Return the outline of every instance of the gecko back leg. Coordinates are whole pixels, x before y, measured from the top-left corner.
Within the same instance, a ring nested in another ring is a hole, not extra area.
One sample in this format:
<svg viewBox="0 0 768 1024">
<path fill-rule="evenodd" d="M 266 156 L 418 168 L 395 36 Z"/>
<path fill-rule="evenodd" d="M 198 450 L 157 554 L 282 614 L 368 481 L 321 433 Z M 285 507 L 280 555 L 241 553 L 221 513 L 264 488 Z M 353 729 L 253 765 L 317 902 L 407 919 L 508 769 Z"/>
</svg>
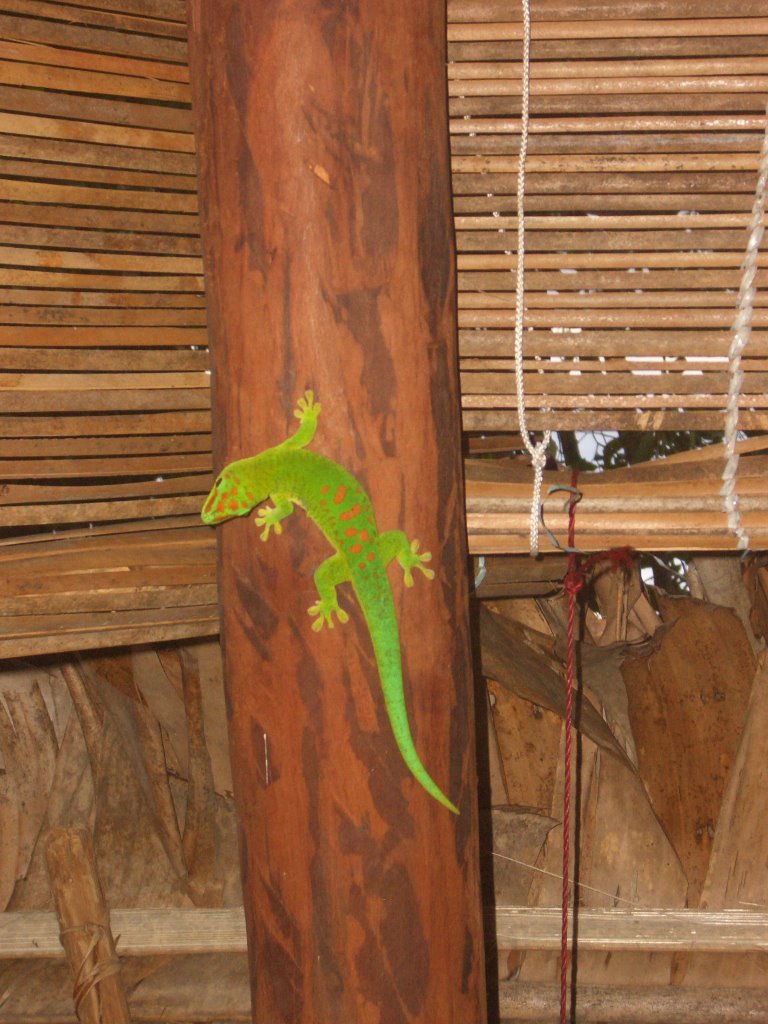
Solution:
<svg viewBox="0 0 768 1024">
<path fill-rule="evenodd" d="M 320 599 L 307 610 L 309 614 L 317 617 L 312 624 L 313 630 L 320 631 L 325 623 L 332 629 L 334 625 L 333 616 L 334 612 L 342 624 L 348 621 L 348 614 L 339 606 L 336 587 L 351 580 L 347 559 L 340 552 L 325 560 L 315 572 L 314 579 Z"/>
<path fill-rule="evenodd" d="M 404 572 L 404 581 L 406 586 L 413 586 L 414 582 L 412 573 L 414 569 L 418 569 L 429 579 L 433 579 L 435 575 L 434 571 L 423 563 L 431 562 L 431 553 L 427 551 L 418 554 L 419 542 L 416 538 L 409 542 L 405 532 L 398 530 L 384 531 L 379 537 L 378 543 L 380 555 L 385 565 L 396 558 Z"/>
</svg>

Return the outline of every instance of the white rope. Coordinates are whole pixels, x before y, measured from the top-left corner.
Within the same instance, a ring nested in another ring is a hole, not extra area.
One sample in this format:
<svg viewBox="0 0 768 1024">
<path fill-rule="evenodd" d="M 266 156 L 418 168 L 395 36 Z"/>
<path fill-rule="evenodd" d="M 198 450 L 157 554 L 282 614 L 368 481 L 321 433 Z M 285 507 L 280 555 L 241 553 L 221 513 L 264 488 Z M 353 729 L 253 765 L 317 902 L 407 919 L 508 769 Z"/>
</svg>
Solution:
<svg viewBox="0 0 768 1024">
<path fill-rule="evenodd" d="M 766 186 L 768 182 L 768 123 L 767 119 L 761 154 L 760 165 L 751 217 L 737 305 L 737 313 L 732 326 L 733 336 L 729 351 L 729 383 L 724 432 L 726 458 L 721 491 L 729 529 L 736 535 L 739 549 L 746 550 L 749 546 L 749 537 L 743 525 L 738 505 L 736 486 L 739 456 L 736 450 L 738 427 L 739 403 L 743 382 L 743 371 L 741 367 L 741 356 L 750 338 L 755 292 L 754 281 L 760 244 L 762 237 L 766 203 Z"/>
<path fill-rule="evenodd" d="M 525 244 L 525 218 L 524 209 L 525 187 L 525 166 L 528 144 L 529 100 L 530 96 L 530 52 L 531 24 L 529 0 L 522 0 L 523 26 L 521 115 L 520 147 L 517 186 L 517 246 L 516 307 L 514 337 L 515 375 L 519 431 L 526 449 L 531 457 L 534 470 L 534 478 L 530 522 L 530 553 L 532 557 L 538 556 L 539 540 L 539 524 L 543 473 L 550 439 L 550 430 L 545 431 L 541 441 L 534 445 L 526 420 L 523 362 L 524 306 L 525 295 L 524 274 Z"/>
</svg>

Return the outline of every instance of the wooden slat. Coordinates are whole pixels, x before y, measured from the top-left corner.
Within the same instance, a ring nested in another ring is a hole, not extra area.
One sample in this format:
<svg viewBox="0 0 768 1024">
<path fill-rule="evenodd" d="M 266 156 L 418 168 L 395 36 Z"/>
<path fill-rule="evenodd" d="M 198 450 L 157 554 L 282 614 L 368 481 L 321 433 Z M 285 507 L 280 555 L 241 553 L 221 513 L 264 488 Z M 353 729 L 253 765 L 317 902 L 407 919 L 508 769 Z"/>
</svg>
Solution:
<svg viewBox="0 0 768 1024">
<path fill-rule="evenodd" d="M 191 175 L 181 175 L 163 174 L 138 170 L 97 167 L 82 165 L 65 165 L 49 162 L 16 159 L 0 157 L 0 177 L 26 177 L 32 179 L 58 179 L 62 178 L 75 185 L 85 183 L 117 185 L 136 189 L 145 188 L 194 192 L 195 182 Z"/>
<path fill-rule="evenodd" d="M 47 205 L 25 202 L 0 202 L 0 222 L 41 227 L 78 227 L 83 229 L 143 233 L 149 232 L 187 235 L 197 237 L 199 233 L 199 223 L 196 214 L 180 212 L 168 213 L 158 210 L 133 210 L 115 209 L 93 206 L 61 206 L 54 203 Z M 112 278 L 113 287 L 119 287 L 124 276 Z M 134 281 L 132 287 L 139 283 Z"/>
<path fill-rule="evenodd" d="M 187 476 L 173 476 L 150 480 L 142 479 L 123 482 L 104 482 L 94 483 L 89 480 L 84 484 L 76 485 L 66 482 L 58 482 L 53 491 L 49 483 L 24 482 L 6 484 L 3 489 L 4 505 L 0 512 L 0 517 L 7 515 L 11 517 L 18 511 L 29 510 L 33 505 L 39 507 L 45 494 L 59 503 L 72 501 L 100 503 L 112 499 L 123 498 L 127 500 L 142 499 L 147 495 L 166 496 L 181 495 L 185 498 L 190 494 L 203 495 L 208 491 L 212 482 L 211 472 Z M 191 511 L 185 507 L 184 512 Z"/>
<path fill-rule="evenodd" d="M 108 124 L 169 131 L 191 134 L 193 128 L 191 110 L 177 105 L 144 104 L 58 92 L 0 85 L 0 110 L 49 117 L 94 121 Z"/>
<path fill-rule="evenodd" d="M 696 210 L 698 206 L 686 200 L 693 198 L 701 202 L 708 194 L 713 200 L 722 199 L 722 193 L 742 195 L 746 201 L 745 209 L 750 209 L 754 197 L 755 173 L 698 170 L 690 171 L 674 168 L 664 173 L 620 170 L 614 167 L 609 175 L 582 171 L 575 175 L 556 173 L 526 173 L 526 209 L 538 197 L 542 200 L 536 208 L 551 213 L 559 208 L 551 196 L 593 196 L 593 205 L 587 207 L 589 212 L 601 211 L 600 196 L 623 198 L 630 210 L 641 209 L 654 211 L 658 209 Z M 508 204 L 509 213 L 515 210 L 516 176 L 512 173 L 455 174 L 453 178 L 453 189 L 456 196 L 473 195 Z M 643 197 L 651 197 L 653 202 L 642 206 Z M 495 204 L 489 209 L 500 209 Z"/>
<path fill-rule="evenodd" d="M 611 409 L 642 409 L 649 412 L 655 409 L 665 409 L 669 406 L 687 406 L 690 412 L 698 409 L 715 408 L 722 416 L 722 405 L 721 396 L 708 394 L 651 394 L 642 396 L 642 403 L 637 395 L 608 394 L 593 394 L 589 395 L 589 406 L 595 411 Z M 531 409 L 582 409 L 586 401 L 584 395 L 571 393 L 563 395 L 552 392 L 542 397 L 532 392 L 529 402 Z M 465 394 L 462 399 L 463 409 L 511 409 L 509 395 L 491 394 L 479 396 Z M 743 395 L 739 402 L 739 409 L 750 409 L 764 405 L 765 398 L 758 395 Z"/>
<path fill-rule="evenodd" d="M 720 395 L 727 391 L 728 381 L 726 372 L 700 373 L 688 375 L 682 369 L 676 373 L 653 373 L 645 370 L 632 373 L 572 371 L 568 373 L 538 372 L 532 375 L 526 389 L 534 407 L 538 402 L 537 397 L 552 398 L 555 405 L 559 396 L 585 396 L 610 402 L 615 399 L 618 403 L 624 396 L 645 399 L 642 404 L 649 407 L 651 395 L 660 395 L 666 404 L 673 400 L 673 395 L 689 405 L 704 399 L 707 405 L 720 406 Z M 515 394 L 514 381 L 511 374 L 466 372 L 461 375 L 462 391 L 466 408 L 480 407 L 485 399 L 492 399 L 494 403 L 513 405 L 509 398 Z M 745 373 L 742 389 L 742 406 L 753 408 L 768 408 L 768 375 L 764 373 Z"/>
<path fill-rule="evenodd" d="M 187 7 L 185 0 L 69 0 L 70 4 L 78 7 L 117 11 L 126 14 L 131 14 L 149 18 L 155 18 L 186 25 Z"/>
<path fill-rule="evenodd" d="M 208 410 L 210 406 L 210 393 L 208 389 L 143 389 L 138 384 L 132 389 L 108 389 L 72 391 L 58 390 L 17 391 L 6 392 L 3 396 L 3 406 L 6 413 L 23 414 L 77 413 L 90 412 L 149 412 L 159 410 Z"/>
<path fill-rule="evenodd" d="M 530 113 L 533 118 L 557 115 L 588 116 L 592 114 L 618 114 L 630 112 L 652 114 L 660 112 L 671 113 L 692 113 L 697 111 L 729 113 L 747 112 L 759 114 L 764 112 L 763 95 L 759 92 L 742 92 L 737 94 L 684 92 L 679 95 L 664 93 L 625 94 L 553 95 L 536 97 L 530 103 Z M 516 94 L 487 96 L 450 97 L 449 112 L 453 118 L 466 116 L 515 117 L 521 114 L 521 98 Z M 768 39 L 764 45 L 768 54 Z"/>
<path fill-rule="evenodd" d="M 78 17 L 76 8 L 57 3 L 37 5 L 39 9 L 46 8 L 48 16 L 29 16 L 30 10 L 23 8 L 34 0 L 4 0 L 3 6 L 8 15 L 4 18 L 6 38 L 14 38 L 9 29 L 8 22 L 20 22 L 26 35 L 18 38 L 47 45 L 61 45 L 112 54 L 129 54 L 134 57 L 142 56 L 155 60 L 183 63 L 186 58 L 186 42 L 180 38 L 173 38 L 174 34 L 178 36 L 183 27 L 177 24 L 154 21 L 150 24 L 161 27 L 157 33 L 131 32 L 127 17 L 122 22 L 123 32 L 97 25 L 86 24 L 82 14 Z M 138 28 L 144 27 L 137 18 L 133 23 Z M 101 12 L 95 12 L 98 19 Z"/>
<path fill-rule="evenodd" d="M 635 908 L 631 910 L 580 909 L 579 916 L 579 946 L 585 950 L 656 952 L 684 951 L 746 954 L 764 952 L 768 946 L 768 914 L 744 910 L 707 911 Z M 160 908 L 111 909 L 110 914 L 119 956 L 191 955 L 246 952 L 245 924 L 242 907 L 221 909 L 164 907 Z M 561 911 L 557 908 L 504 907 L 490 913 L 499 950 L 554 950 L 559 948 Z M 56 915 L 42 911 L 10 912 L 0 917 L 0 959 L 63 958 Z"/>
<path fill-rule="evenodd" d="M 720 132 L 669 132 L 658 134 L 640 131 L 631 133 L 601 133 L 585 134 L 573 133 L 569 135 L 537 134 L 530 137 L 528 159 L 538 161 L 547 157 L 577 155 L 606 161 L 629 155 L 641 157 L 649 155 L 653 158 L 707 152 L 718 158 L 732 155 L 753 153 L 759 147 L 756 133 Z M 457 132 L 453 134 L 452 151 L 456 161 L 462 158 L 486 156 L 490 157 L 515 156 L 519 153 L 519 141 L 516 136 L 483 133 L 467 134 Z"/>
<path fill-rule="evenodd" d="M 530 122 L 529 131 L 530 136 L 556 134 L 562 138 L 566 135 L 591 134 L 683 132 L 688 133 L 715 132 L 762 133 L 765 125 L 765 115 L 742 115 L 710 114 L 674 114 L 603 116 L 584 116 L 577 118 L 536 117 Z M 449 123 L 449 129 L 453 135 L 471 134 L 475 135 L 520 136 L 521 119 L 487 117 L 479 118 L 466 117 L 461 119 L 452 119 Z M 752 143 L 748 135 L 747 142 Z"/>
<path fill-rule="evenodd" d="M 594 358 L 616 356 L 662 356 L 683 358 L 687 356 L 727 356 L 731 336 L 729 330 L 693 331 L 685 330 L 663 331 L 579 331 L 574 333 L 540 330 L 526 332 L 524 350 L 526 354 L 533 356 L 581 356 Z M 466 330 L 459 333 L 460 352 L 464 356 L 512 356 L 514 352 L 514 333 L 510 330 Z M 754 356 L 768 353 L 768 333 L 764 329 L 754 331 L 750 340 L 750 353 Z"/>
<path fill-rule="evenodd" d="M 92 253 L 68 250 L 26 248 L 0 245 L 0 263 L 38 268 L 49 267 L 56 270 L 60 268 L 79 270 L 110 271 L 136 273 L 143 270 L 149 273 L 191 274 L 199 276 L 202 272 L 202 260 L 196 257 L 150 256 L 142 254 L 129 255 L 93 252 Z"/>
<path fill-rule="evenodd" d="M 97 325 L 109 328 L 116 326 L 133 325 L 137 326 L 150 325 L 155 327 L 168 326 L 204 326 L 207 318 L 206 309 L 178 308 L 106 308 L 102 307 L 74 309 L 51 306 L 29 306 L 9 305 L 0 315 L 0 321 L 6 324 L 33 324 L 44 325 L 49 324 L 81 326 Z"/>
<path fill-rule="evenodd" d="M 6 370 L 40 371 L 47 370 L 84 372 L 89 371 L 119 371 L 135 373 L 150 371 L 164 371 L 168 373 L 183 371 L 206 371 L 210 365 L 207 351 L 193 351 L 181 348 L 144 350 L 136 349 L 112 349 L 106 348 L 90 349 L 6 348 L 0 349 L 0 365 Z"/>
<path fill-rule="evenodd" d="M 174 453 L 153 456 L 147 453 L 132 457 L 126 454 L 114 458 L 100 457 L 15 459 L 8 459 L 2 456 L 2 442 L 0 442 L 0 480 L 42 480 L 49 483 L 52 478 L 58 481 L 75 478 L 116 477 L 128 479 L 155 474 L 159 475 L 205 473 L 209 475 L 212 471 L 212 454 Z"/>
<path fill-rule="evenodd" d="M 757 153 L 733 154 L 699 152 L 682 154 L 632 155 L 550 154 L 529 156 L 527 163 L 532 173 L 596 173 L 609 174 L 613 172 L 661 172 L 718 170 L 723 171 L 750 171 L 756 176 L 758 166 Z M 455 156 L 452 161 L 452 167 L 455 173 L 499 174 L 517 174 L 518 162 L 516 157 L 479 155 L 475 156 Z"/>
<path fill-rule="evenodd" d="M 645 19 L 613 19 L 609 20 L 589 19 L 548 21 L 537 21 L 535 26 L 536 40 L 605 38 L 613 41 L 619 38 L 635 40 L 647 37 L 656 41 L 660 37 L 735 36 L 768 33 L 768 18 L 718 17 L 719 18 L 683 19 L 667 18 L 663 20 Z M 522 21 L 454 22 L 448 25 L 447 37 L 449 42 L 460 40 L 492 40 L 496 41 L 521 40 L 523 36 Z"/>
<path fill-rule="evenodd" d="M 526 299 L 528 303 L 538 301 L 542 291 L 555 291 L 564 299 L 570 292 L 591 289 L 595 298 L 599 289 L 602 294 L 621 293 L 634 293 L 640 288 L 648 297 L 662 291 L 672 291 L 677 295 L 684 295 L 688 289 L 707 289 L 709 294 L 726 294 L 726 290 L 730 290 L 733 305 L 733 294 L 738 290 L 741 274 L 738 269 L 659 269 L 590 270 L 582 269 L 574 270 L 527 271 L 526 276 Z M 475 270 L 463 270 L 457 273 L 462 302 L 466 302 L 472 293 L 507 292 L 514 288 L 514 276 L 511 271 Z M 764 302 L 763 290 L 768 282 L 768 268 L 761 268 L 756 272 L 755 283 L 757 290 L 756 301 Z"/>
<path fill-rule="evenodd" d="M 28 181 L 6 180 L 3 186 L 4 199 L 27 203 L 45 203 L 71 205 L 118 207 L 122 209 L 155 210 L 163 212 L 197 213 L 197 199 L 195 195 L 172 192 L 146 192 L 135 190 L 84 187 Z"/>
<path fill-rule="evenodd" d="M 50 486 L 46 490 L 49 501 L 45 502 L 41 492 L 41 505 L 5 506 L 0 509 L 0 529 L 6 528 L 59 526 L 72 523 L 151 519 L 166 516 L 176 516 L 194 513 L 199 510 L 205 491 L 202 487 L 196 495 L 165 498 L 148 497 L 118 501 L 92 501 L 60 503 L 51 500 Z"/>
<path fill-rule="evenodd" d="M 41 306 L 58 308 L 75 306 L 86 307 L 119 307 L 152 308 L 160 306 L 167 308 L 177 307 L 187 309 L 206 309 L 205 296 L 200 292 L 165 293 L 148 291 L 71 291 L 41 288 L 0 288 L 0 309 L 5 305 L 17 305 L 26 307 Z"/>
<path fill-rule="evenodd" d="M 151 643 L 155 644 L 216 635 L 219 628 L 217 604 L 175 608 L 115 610 L 103 614 L 78 611 L 68 614 L 41 616 L 8 616 L 2 623 L 8 631 L 0 641 L 0 659 L 102 648 L 130 646 Z"/>
<path fill-rule="evenodd" d="M 100 436 L 60 437 L 34 437 L 0 438 L 0 458 L 10 461 L 25 460 L 26 471 L 15 474 L 16 478 L 33 479 L 37 471 L 37 461 L 58 459 L 64 466 L 49 475 L 72 476 L 77 466 L 78 474 L 89 473 L 89 460 L 94 457 L 116 455 L 124 462 L 135 456 L 150 459 L 158 455 L 182 453 L 204 453 L 209 456 L 211 449 L 210 434 L 181 433 L 177 436 L 168 434 L 108 437 Z"/>
<path fill-rule="evenodd" d="M 160 328 L 124 326 L 114 326 L 107 329 L 100 327 L 13 326 L 0 326 L 0 346 L 20 347 L 24 346 L 41 347 L 149 347 L 153 348 L 178 345 L 206 347 L 207 343 L 207 331 L 200 327 L 180 327 L 168 326 Z"/>
<path fill-rule="evenodd" d="M 92 26 L 101 26 L 114 30 L 137 35 L 146 34 L 170 37 L 186 41 L 186 27 L 183 22 L 162 20 L 157 17 L 146 18 L 120 10 L 114 11 L 105 10 L 94 5 L 73 5 L 58 0 L 54 3 L 43 0 L 3 0 L 3 9 L 28 17 L 60 21 L 70 24 L 84 24 Z"/>
<path fill-rule="evenodd" d="M 637 253 L 635 261 L 642 260 L 642 253 L 670 250 L 684 254 L 690 251 L 705 250 L 715 251 L 724 250 L 738 253 L 745 243 L 744 231 L 725 229 L 682 228 L 678 230 L 657 230 L 651 231 L 627 229 L 621 232 L 583 226 L 580 230 L 565 231 L 532 229 L 527 234 L 526 253 L 547 252 L 568 253 L 584 251 L 609 253 L 615 251 Z M 494 230 L 457 232 L 457 248 L 459 253 L 504 251 L 515 245 L 512 232 L 501 224 Z M 568 255 L 560 255 L 560 263 L 568 265 Z"/>
<path fill-rule="evenodd" d="M 637 231 L 664 230 L 675 232 L 688 232 L 714 228 L 734 228 L 747 230 L 750 218 L 747 210 L 740 213 L 711 213 L 641 214 L 619 216 L 590 214 L 586 216 L 566 215 L 526 215 L 525 228 L 533 234 L 544 231 L 592 232 L 599 231 L 609 232 L 622 231 L 632 232 L 629 238 L 633 240 Z M 460 231 L 516 231 L 518 227 L 518 216 L 495 213 L 491 216 L 475 215 L 460 215 L 455 217 L 455 228 Z M 768 213 L 763 217 L 763 225 L 768 224 Z"/>
<path fill-rule="evenodd" d="M 707 18 L 713 15 L 711 0 L 593 0 L 587 5 L 581 0 L 534 0 L 531 4 L 532 19 L 535 23 L 557 19 L 568 21 L 640 18 Z M 518 20 L 522 17 L 519 8 L 505 0 L 447 0 L 448 24 L 459 22 L 497 22 Z M 721 17 L 758 17 L 766 14 L 762 0 L 720 0 L 716 13 Z"/>
<path fill-rule="evenodd" d="M 70 271 L 37 270 L 28 268 L 5 268 L 3 272 L 3 284 L 33 289 L 40 288 L 79 288 L 86 297 L 89 290 L 99 291 L 112 288 L 138 294 L 171 292 L 202 294 L 204 290 L 203 276 L 183 275 L 168 275 L 136 276 L 123 274 L 115 275 Z M 87 298 L 84 298 L 84 305 L 88 305 Z M 159 304 L 163 304 L 164 294 Z"/>
<path fill-rule="evenodd" d="M 190 611 L 190 619 L 198 619 L 200 606 L 204 606 L 205 622 L 209 623 L 218 615 L 217 590 L 212 560 L 211 565 L 211 582 L 199 583 L 202 573 L 191 570 L 180 571 L 177 567 L 159 567 L 153 576 L 146 573 L 141 581 L 134 574 L 119 570 L 111 574 L 89 574 L 88 579 L 93 588 L 87 592 L 68 590 L 66 579 L 54 593 L 1 598 L 3 612 L 0 618 L 0 625 L 30 623 L 36 615 L 44 622 L 48 616 L 58 616 L 51 625 L 77 623 L 75 616 L 82 618 L 97 613 L 125 613 L 123 623 L 129 621 L 128 616 L 133 612 L 155 610 L 157 619 L 161 620 L 165 609 L 185 609 Z M 169 575 L 174 582 L 168 584 Z"/>
<path fill-rule="evenodd" d="M 185 82 L 166 79 L 112 74 L 69 67 L 60 68 L 36 63 L 25 63 L 0 59 L 0 84 L 43 89 L 47 88 L 69 92 L 103 96 L 129 97 L 135 99 L 153 100 L 169 103 L 190 104 L 189 85 Z M 69 34 L 66 27 L 58 26 L 46 35 L 46 41 L 63 33 Z M 23 32 L 30 23 L 25 21 Z M 0 29 L 4 23 L 0 20 Z"/>
<path fill-rule="evenodd" d="M 11 135 L 20 135 L 59 140 L 71 140 L 106 145 L 189 153 L 194 153 L 194 137 L 188 133 L 110 124 L 101 124 L 79 120 L 67 120 L 60 117 L 41 117 L 0 111 L 0 132 Z"/>
<path fill-rule="evenodd" d="M 559 410 L 557 416 L 558 429 L 581 431 L 587 429 L 594 431 L 614 430 L 669 431 L 697 431 L 718 429 L 721 420 L 710 411 L 673 410 L 665 409 L 644 409 L 640 407 L 636 409 L 589 410 L 587 414 L 582 410 Z M 508 410 L 465 410 L 462 416 L 463 429 L 467 432 L 492 433 L 509 431 L 517 427 L 517 417 Z M 742 410 L 739 417 L 739 426 L 741 430 L 760 431 L 768 429 L 768 417 L 763 413 L 753 413 L 747 410 Z M 530 429 L 537 431 L 550 430 L 553 419 L 551 413 L 534 409 L 527 412 L 527 421 Z M 677 550 L 672 544 L 667 550 Z"/>
<path fill-rule="evenodd" d="M 570 83 L 580 80 L 594 81 L 601 79 L 610 80 L 613 89 L 625 90 L 627 82 L 648 79 L 646 91 L 654 91 L 654 84 L 666 88 L 678 78 L 704 78 L 705 82 L 697 83 L 706 87 L 706 79 L 715 76 L 733 78 L 738 83 L 740 76 L 759 76 L 768 74 L 768 61 L 761 57 L 747 58 L 725 56 L 717 58 L 685 58 L 677 60 L 619 60 L 615 61 L 577 60 L 568 63 L 537 61 L 531 80 L 531 93 L 553 89 L 557 81 Z M 519 82 L 521 78 L 520 62 L 464 62 L 448 64 L 447 75 L 449 82 L 506 80 Z"/>
<path fill-rule="evenodd" d="M 35 33 L 47 27 L 28 19 L 14 18 L 0 12 L 0 59 L 28 64 L 40 64 L 52 68 L 67 68 L 103 72 L 119 78 L 140 79 L 147 77 L 154 80 L 185 83 L 189 82 L 188 64 L 157 61 L 145 58 L 132 58 L 129 54 L 109 55 L 89 49 L 69 49 L 61 45 L 64 41 L 60 35 L 56 35 L 56 45 L 49 46 L 31 41 Z M 119 84 L 113 81 L 112 86 Z"/>
<path fill-rule="evenodd" d="M 596 909 L 579 911 L 578 942 L 581 949 L 592 950 L 666 952 L 684 949 L 691 952 L 762 951 L 768 949 L 768 917 L 765 913 L 743 910 L 710 911 L 690 910 L 654 910 L 637 908 L 632 910 Z M 510 907 L 498 909 L 495 916 L 498 949 L 559 949 L 562 913 L 556 908 L 527 908 Z"/>
<path fill-rule="evenodd" d="M 524 321 L 526 327 L 575 329 L 580 327 L 604 329 L 615 328 L 703 328 L 730 327 L 734 318 L 734 312 L 726 309 L 656 309 L 647 306 L 642 310 L 580 309 L 539 310 L 533 309 L 526 310 Z M 514 313 L 508 310 L 459 310 L 459 327 L 504 327 L 514 323 Z M 768 322 L 768 313 L 763 309 L 756 309 L 753 315 L 753 323 L 764 328 Z"/>
<path fill-rule="evenodd" d="M 719 267 L 730 269 L 737 267 L 743 255 L 737 251 L 724 250 L 719 252 L 677 251 L 657 252 L 652 251 L 632 252 L 584 252 L 552 253 L 540 252 L 526 253 L 526 267 L 530 265 L 531 269 L 570 270 L 587 269 L 627 269 L 635 272 L 653 268 L 684 269 L 703 269 Z M 510 250 L 499 252 L 464 253 L 458 256 L 459 267 L 470 269 L 510 269 L 516 267 L 516 258 Z M 757 264 L 760 269 L 768 266 L 768 256 L 759 252 Z"/>
<path fill-rule="evenodd" d="M 0 414 L 0 436 L 7 438 L 22 438 L 41 437 L 46 438 L 102 436 L 137 436 L 149 434 L 163 434 L 174 435 L 186 433 L 210 435 L 211 423 L 209 410 L 183 411 L 174 412 L 142 413 L 109 413 L 101 415 L 77 415 L 27 416 L 22 419 L 17 416 Z"/>
</svg>

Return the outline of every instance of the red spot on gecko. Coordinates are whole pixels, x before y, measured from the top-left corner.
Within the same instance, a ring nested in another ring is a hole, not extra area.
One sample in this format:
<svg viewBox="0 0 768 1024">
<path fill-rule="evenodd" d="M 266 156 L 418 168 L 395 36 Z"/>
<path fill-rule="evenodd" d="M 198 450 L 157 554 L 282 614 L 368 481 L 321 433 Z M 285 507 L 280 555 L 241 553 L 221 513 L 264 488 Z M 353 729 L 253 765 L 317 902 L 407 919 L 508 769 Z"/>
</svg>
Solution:
<svg viewBox="0 0 768 1024">
<path fill-rule="evenodd" d="M 340 519 L 346 521 L 356 517 L 360 514 L 361 508 L 359 504 L 354 504 L 351 508 L 344 512 L 340 514 Z"/>
<path fill-rule="evenodd" d="M 330 488 L 329 484 L 324 484 L 321 489 L 322 494 L 326 494 L 329 492 Z"/>
<path fill-rule="evenodd" d="M 346 488 L 343 484 L 338 487 L 338 489 L 333 499 L 335 504 L 339 504 L 343 501 L 346 494 Z"/>
<path fill-rule="evenodd" d="M 363 543 L 364 542 L 368 541 L 369 537 L 369 534 L 367 530 L 364 529 L 360 531 L 360 539 Z"/>
<path fill-rule="evenodd" d="M 345 535 L 350 538 L 355 536 L 357 533 L 357 528 L 353 527 L 348 527 L 345 531 Z M 361 540 L 365 539 L 361 534 Z"/>
<path fill-rule="evenodd" d="M 359 544 L 353 544 L 350 548 L 350 552 L 356 554 L 360 553 L 362 549 L 361 545 Z"/>
<path fill-rule="evenodd" d="M 367 555 L 368 562 L 369 561 L 373 561 L 375 557 L 375 553 L 371 551 Z"/>
<path fill-rule="evenodd" d="M 366 568 L 367 566 L 368 565 L 364 562 L 360 562 L 358 567 L 362 570 Z"/>
</svg>

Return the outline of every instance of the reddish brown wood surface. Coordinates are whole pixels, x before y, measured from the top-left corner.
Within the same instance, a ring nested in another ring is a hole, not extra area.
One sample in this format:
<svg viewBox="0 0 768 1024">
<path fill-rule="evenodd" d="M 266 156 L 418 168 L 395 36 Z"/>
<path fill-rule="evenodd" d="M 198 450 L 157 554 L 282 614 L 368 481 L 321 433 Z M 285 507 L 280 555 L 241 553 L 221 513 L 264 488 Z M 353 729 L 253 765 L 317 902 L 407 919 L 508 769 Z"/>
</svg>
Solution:
<svg viewBox="0 0 768 1024">
<path fill-rule="evenodd" d="M 457 819 L 427 795 L 404 768 L 388 724 L 367 630 L 347 586 L 340 595 L 351 622 L 313 634 L 307 608 L 314 601 L 312 573 L 331 549 L 311 521 L 299 511 L 264 545 L 251 520 L 234 521 L 218 530 L 221 602 L 235 792 L 243 836 L 243 871 L 252 969 L 253 1019 L 278 1022 L 432 1022 L 471 1024 L 485 1019 L 477 843 L 473 730 L 455 332 L 453 257 L 444 74 L 444 5 L 433 1 L 348 5 L 297 1 L 193 0 L 190 6 L 191 65 L 196 111 L 203 231 L 212 331 L 216 466 L 278 443 L 297 425 L 291 413 L 305 388 L 312 388 L 323 407 L 313 448 L 343 464 L 361 480 L 372 497 L 381 529 L 400 527 L 433 553 L 437 579 L 405 591 L 399 571 L 390 574 L 400 621 L 407 703 L 418 749 L 440 786 L 462 809 Z"/>
</svg>

